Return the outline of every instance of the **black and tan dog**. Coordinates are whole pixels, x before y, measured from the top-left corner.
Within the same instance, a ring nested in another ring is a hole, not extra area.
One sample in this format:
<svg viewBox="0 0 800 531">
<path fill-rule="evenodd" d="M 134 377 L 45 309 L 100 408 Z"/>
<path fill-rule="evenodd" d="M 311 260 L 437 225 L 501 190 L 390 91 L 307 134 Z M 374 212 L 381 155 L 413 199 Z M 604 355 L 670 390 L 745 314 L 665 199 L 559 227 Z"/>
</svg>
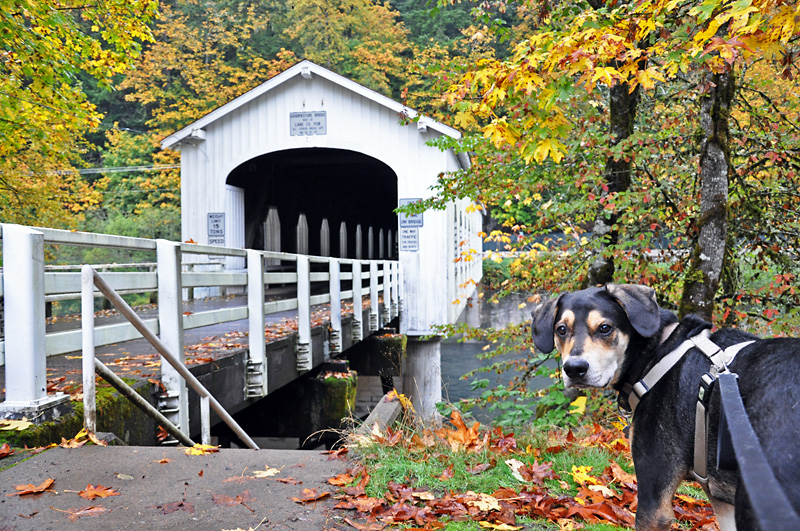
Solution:
<svg viewBox="0 0 800 531">
<path fill-rule="evenodd" d="M 562 357 L 562 371 L 565 385 L 575 387 L 612 387 L 620 392 L 620 405 L 627 409 L 627 390 L 662 358 L 690 338 L 712 325 L 691 315 L 679 322 L 674 314 L 658 307 L 653 289 L 642 285 L 610 285 L 564 294 L 538 305 L 533 311 L 533 340 L 539 350 L 549 352 L 556 348 Z M 693 480 L 696 405 L 701 377 L 709 371 L 711 363 L 697 348 L 687 352 L 639 402 L 632 420 L 630 433 L 632 454 L 638 483 L 637 530 L 668 530 L 674 517 L 672 502 L 675 491 L 683 480 Z M 743 348 L 730 365 L 731 371 L 740 375 L 739 386 L 750 421 L 776 477 L 796 511 L 800 510 L 800 339 L 761 339 Z M 711 500 L 721 529 L 753 530 L 759 528 L 737 472 L 708 466 L 708 483 L 704 487 Z M 719 393 L 715 386 L 712 392 L 708 413 L 708 464 L 716 464 Z M 724 329 L 712 333 L 709 339 L 722 348 L 757 338 L 738 330 Z"/>
</svg>

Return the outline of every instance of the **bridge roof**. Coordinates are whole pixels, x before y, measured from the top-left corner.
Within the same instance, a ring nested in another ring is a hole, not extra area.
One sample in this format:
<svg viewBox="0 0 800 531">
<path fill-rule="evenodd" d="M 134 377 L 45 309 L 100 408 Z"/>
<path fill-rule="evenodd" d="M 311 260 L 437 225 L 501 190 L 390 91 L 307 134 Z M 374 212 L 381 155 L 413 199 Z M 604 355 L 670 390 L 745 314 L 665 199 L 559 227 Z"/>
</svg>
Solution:
<svg viewBox="0 0 800 531">
<path fill-rule="evenodd" d="M 303 60 L 295 65 L 242 95 L 214 110 L 187 126 L 163 139 L 161 143 L 162 148 L 170 148 L 174 147 L 194 132 L 203 128 L 241 107 L 265 94 L 276 87 L 297 76 L 309 77 L 316 75 L 388 108 L 399 114 L 403 113 L 411 119 L 419 117 L 420 123 L 442 134 L 456 139 L 461 137 L 461 133 L 457 130 L 442 123 L 421 115 L 413 109 L 347 78 L 335 73 L 308 60 Z"/>
</svg>

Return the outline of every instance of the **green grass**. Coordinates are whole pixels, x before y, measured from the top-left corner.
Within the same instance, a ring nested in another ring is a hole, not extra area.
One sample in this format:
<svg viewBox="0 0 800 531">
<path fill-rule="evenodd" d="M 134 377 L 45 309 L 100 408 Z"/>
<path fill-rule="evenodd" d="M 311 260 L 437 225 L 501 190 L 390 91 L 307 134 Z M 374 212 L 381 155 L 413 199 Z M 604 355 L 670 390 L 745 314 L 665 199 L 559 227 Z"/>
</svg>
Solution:
<svg viewBox="0 0 800 531">
<path fill-rule="evenodd" d="M 544 453 L 537 460 L 533 448 L 547 448 L 563 442 L 565 433 L 544 432 L 540 431 L 516 435 L 517 445 L 521 452 L 503 455 L 484 449 L 476 453 L 454 452 L 443 443 L 421 450 L 405 447 L 401 444 L 390 447 L 373 442 L 358 449 L 355 455 L 366 467 L 371 477 L 365 493 L 369 496 L 382 497 L 387 493 L 389 482 L 397 482 L 441 496 L 448 492 L 463 493 L 468 491 L 490 494 L 503 487 L 519 490 L 527 484 L 515 478 L 505 460 L 513 458 L 528 464 L 552 462 L 552 469 L 560 476 L 560 480 L 545 480 L 545 488 L 551 496 L 576 495 L 579 489 L 572 477 L 572 466 L 593 466 L 590 474 L 599 476 L 612 460 L 616 461 L 627 471 L 633 473 L 632 466 L 626 457 L 616 455 L 600 446 L 584 447 L 576 444 L 568 445 L 564 451 L 551 454 Z M 559 530 L 558 525 L 543 519 L 523 517 L 518 517 L 517 525 L 529 530 Z M 452 521 L 442 518 L 448 531 L 486 531 L 476 521 Z M 584 523 L 587 531 L 606 531 L 627 529 L 611 525 Z M 467 469 L 493 460 L 496 465 L 478 474 L 471 474 Z M 439 479 L 445 469 L 452 465 L 454 476 L 443 481 Z M 693 496 L 697 493 L 686 493 Z"/>
</svg>

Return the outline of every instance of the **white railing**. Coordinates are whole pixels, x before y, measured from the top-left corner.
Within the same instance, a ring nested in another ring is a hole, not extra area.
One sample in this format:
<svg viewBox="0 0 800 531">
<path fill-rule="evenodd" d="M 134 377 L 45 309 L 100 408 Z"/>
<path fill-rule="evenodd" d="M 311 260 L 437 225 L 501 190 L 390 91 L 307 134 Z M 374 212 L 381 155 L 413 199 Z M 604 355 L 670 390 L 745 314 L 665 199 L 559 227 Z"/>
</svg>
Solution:
<svg viewBox="0 0 800 531">
<path fill-rule="evenodd" d="M 0 293 L 3 297 L 5 336 L 0 343 L 0 365 L 6 364 L 6 401 L 0 404 L 0 412 L 21 405 L 27 407 L 43 405 L 52 399 L 46 394 L 46 357 L 82 350 L 81 329 L 45 333 L 45 301 L 80 299 L 81 272 L 44 269 L 44 244 L 101 247 L 155 253 L 156 271 L 123 272 L 111 271 L 103 273 L 103 279 L 117 292 L 158 292 L 158 318 L 144 319 L 144 323 L 173 352 L 179 353 L 183 364 L 183 330 L 248 319 L 250 342 L 248 360 L 246 398 L 264 396 L 269 392 L 265 342 L 252 339 L 265 337 L 265 319 L 268 314 L 296 310 L 298 323 L 296 364 L 299 371 L 311 370 L 311 306 L 330 303 L 329 348 L 333 354 L 341 351 L 342 326 L 341 311 L 343 301 L 353 301 L 352 338 L 358 341 L 400 313 L 400 267 L 397 261 L 344 259 L 238 249 L 156 240 L 28 227 L 4 224 L 2 228 L 3 268 Z M 183 298 L 190 288 L 242 289 L 247 295 L 245 305 L 184 314 Z M 160 406 L 179 428 L 188 431 L 188 400 L 183 379 L 166 363 L 162 363 L 162 382 L 167 390 L 167 400 Z M 97 347 L 143 337 L 132 324 L 126 322 L 97 326 L 94 332 L 94 343 Z M 182 264 L 182 255 L 204 255 L 208 260 L 237 258 L 246 260 L 247 266 L 239 270 L 190 271 L 195 264 Z M 369 296 L 369 323 L 361 323 L 363 296 Z M 379 316 L 379 299 L 382 295 L 384 312 Z M 283 285 L 283 290 L 269 290 L 274 285 Z M 350 284 L 350 289 L 342 290 L 342 282 Z"/>
</svg>

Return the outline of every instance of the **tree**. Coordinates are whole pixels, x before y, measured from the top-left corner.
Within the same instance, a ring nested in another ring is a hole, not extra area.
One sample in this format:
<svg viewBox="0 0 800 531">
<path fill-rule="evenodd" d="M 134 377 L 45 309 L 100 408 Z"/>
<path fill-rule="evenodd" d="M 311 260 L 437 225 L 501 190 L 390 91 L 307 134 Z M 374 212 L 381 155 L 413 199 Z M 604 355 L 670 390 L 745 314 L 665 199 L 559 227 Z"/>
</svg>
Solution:
<svg viewBox="0 0 800 531">
<path fill-rule="evenodd" d="M 79 155 L 86 147 L 82 140 L 84 133 L 96 127 L 101 118 L 94 105 L 88 101 L 78 80 L 79 75 L 85 74 L 107 84 L 115 74 L 125 71 L 140 53 L 142 43 L 153 39 L 148 25 L 157 13 L 157 2 L 153 0 L 110 0 L 101 4 L 21 0 L 0 0 L 0 135 L 4 140 L 0 146 L 0 216 L 4 221 L 55 226 L 65 223 L 72 212 L 80 211 L 97 199 L 75 174 L 69 172 L 79 161 Z"/>
<path fill-rule="evenodd" d="M 398 13 L 387 3 L 373 2 L 369 0 L 291 0 L 291 13 L 285 32 L 294 50 L 302 56 L 352 79 L 372 89 L 388 95 L 398 95 L 405 75 L 405 57 L 410 50 L 407 30 L 402 22 L 398 21 Z"/>
<path fill-rule="evenodd" d="M 726 216 L 728 186 L 740 186 L 740 181 L 728 181 L 734 167 L 744 161 L 731 152 L 731 140 L 737 131 L 728 132 L 727 119 L 736 96 L 732 70 L 772 61 L 779 73 L 792 76 L 793 38 L 798 33 L 791 6 L 760 1 L 728 3 L 712 0 L 697 2 L 671 0 L 597 4 L 593 10 L 580 3 L 542 4 L 538 20 L 529 20 L 530 33 L 516 44 L 511 59 L 479 62 L 449 94 L 463 122 L 482 123 L 484 135 L 498 147 L 509 146 L 524 162 L 552 168 L 554 163 L 563 166 L 577 189 L 583 191 L 583 204 L 572 202 L 572 207 L 586 208 L 586 201 L 620 217 L 609 217 L 611 229 L 629 233 L 605 251 L 618 259 L 631 258 L 633 248 L 644 254 L 657 242 L 660 247 L 681 249 L 694 242 L 697 249 L 688 255 L 670 254 L 667 262 L 644 264 L 638 272 L 622 259 L 613 278 L 650 283 L 664 279 L 669 272 L 683 272 L 687 295 L 699 279 L 706 290 L 691 297 L 709 318 L 717 290 L 714 279 L 724 283 L 725 262 L 715 256 L 726 256 L 725 240 L 744 236 L 730 234 L 720 223 Z M 636 113 L 636 121 L 625 124 L 630 134 L 598 133 L 590 106 L 601 110 L 603 124 L 616 115 L 603 100 L 627 84 L 628 95 L 640 91 L 640 106 L 655 114 Z M 613 163 L 630 164 L 634 186 L 628 190 L 612 188 Z M 587 187 L 582 160 L 594 165 L 606 160 L 606 176 Z M 572 256 L 589 258 L 602 250 L 596 241 L 572 245 Z M 711 268 L 698 277 L 685 261 L 690 254 Z M 737 147 L 756 148 L 760 138 L 749 136 Z M 759 237 L 748 234 L 749 248 L 760 248 Z M 794 182 L 787 171 L 781 173 L 788 187 Z M 784 162 L 795 158 L 790 150 L 779 157 Z M 582 225 L 576 230 L 589 236 L 591 226 Z M 706 130 L 688 120 L 697 115 Z M 711 249 L 722 250 L 709 260 Z M 747 179 L 747 186 L 761 187 Z"/>
<path fill-rule="evenodd" d="M 296 61 L 293 53 L 283 50 L 274 58 L 265 57 L 252 43 L 262 33 L 267 32 L 271 18 L 259 2 L 246 3 L 222 2 L 214 4 L 197 0 L 185 0 L 175 7 L 164 5 L 162 15 L 154 30 L 156 41 L 143 55 L 136 68 L 128 74 L 121 84 L 122 89 L 132 91 L 125 97 L 142 105 L 148 110 L 150 117 L 147 122 L 152 131 L 164 134 L 174 131 L 249 90 L 290 66 Z"/>
</svg>

